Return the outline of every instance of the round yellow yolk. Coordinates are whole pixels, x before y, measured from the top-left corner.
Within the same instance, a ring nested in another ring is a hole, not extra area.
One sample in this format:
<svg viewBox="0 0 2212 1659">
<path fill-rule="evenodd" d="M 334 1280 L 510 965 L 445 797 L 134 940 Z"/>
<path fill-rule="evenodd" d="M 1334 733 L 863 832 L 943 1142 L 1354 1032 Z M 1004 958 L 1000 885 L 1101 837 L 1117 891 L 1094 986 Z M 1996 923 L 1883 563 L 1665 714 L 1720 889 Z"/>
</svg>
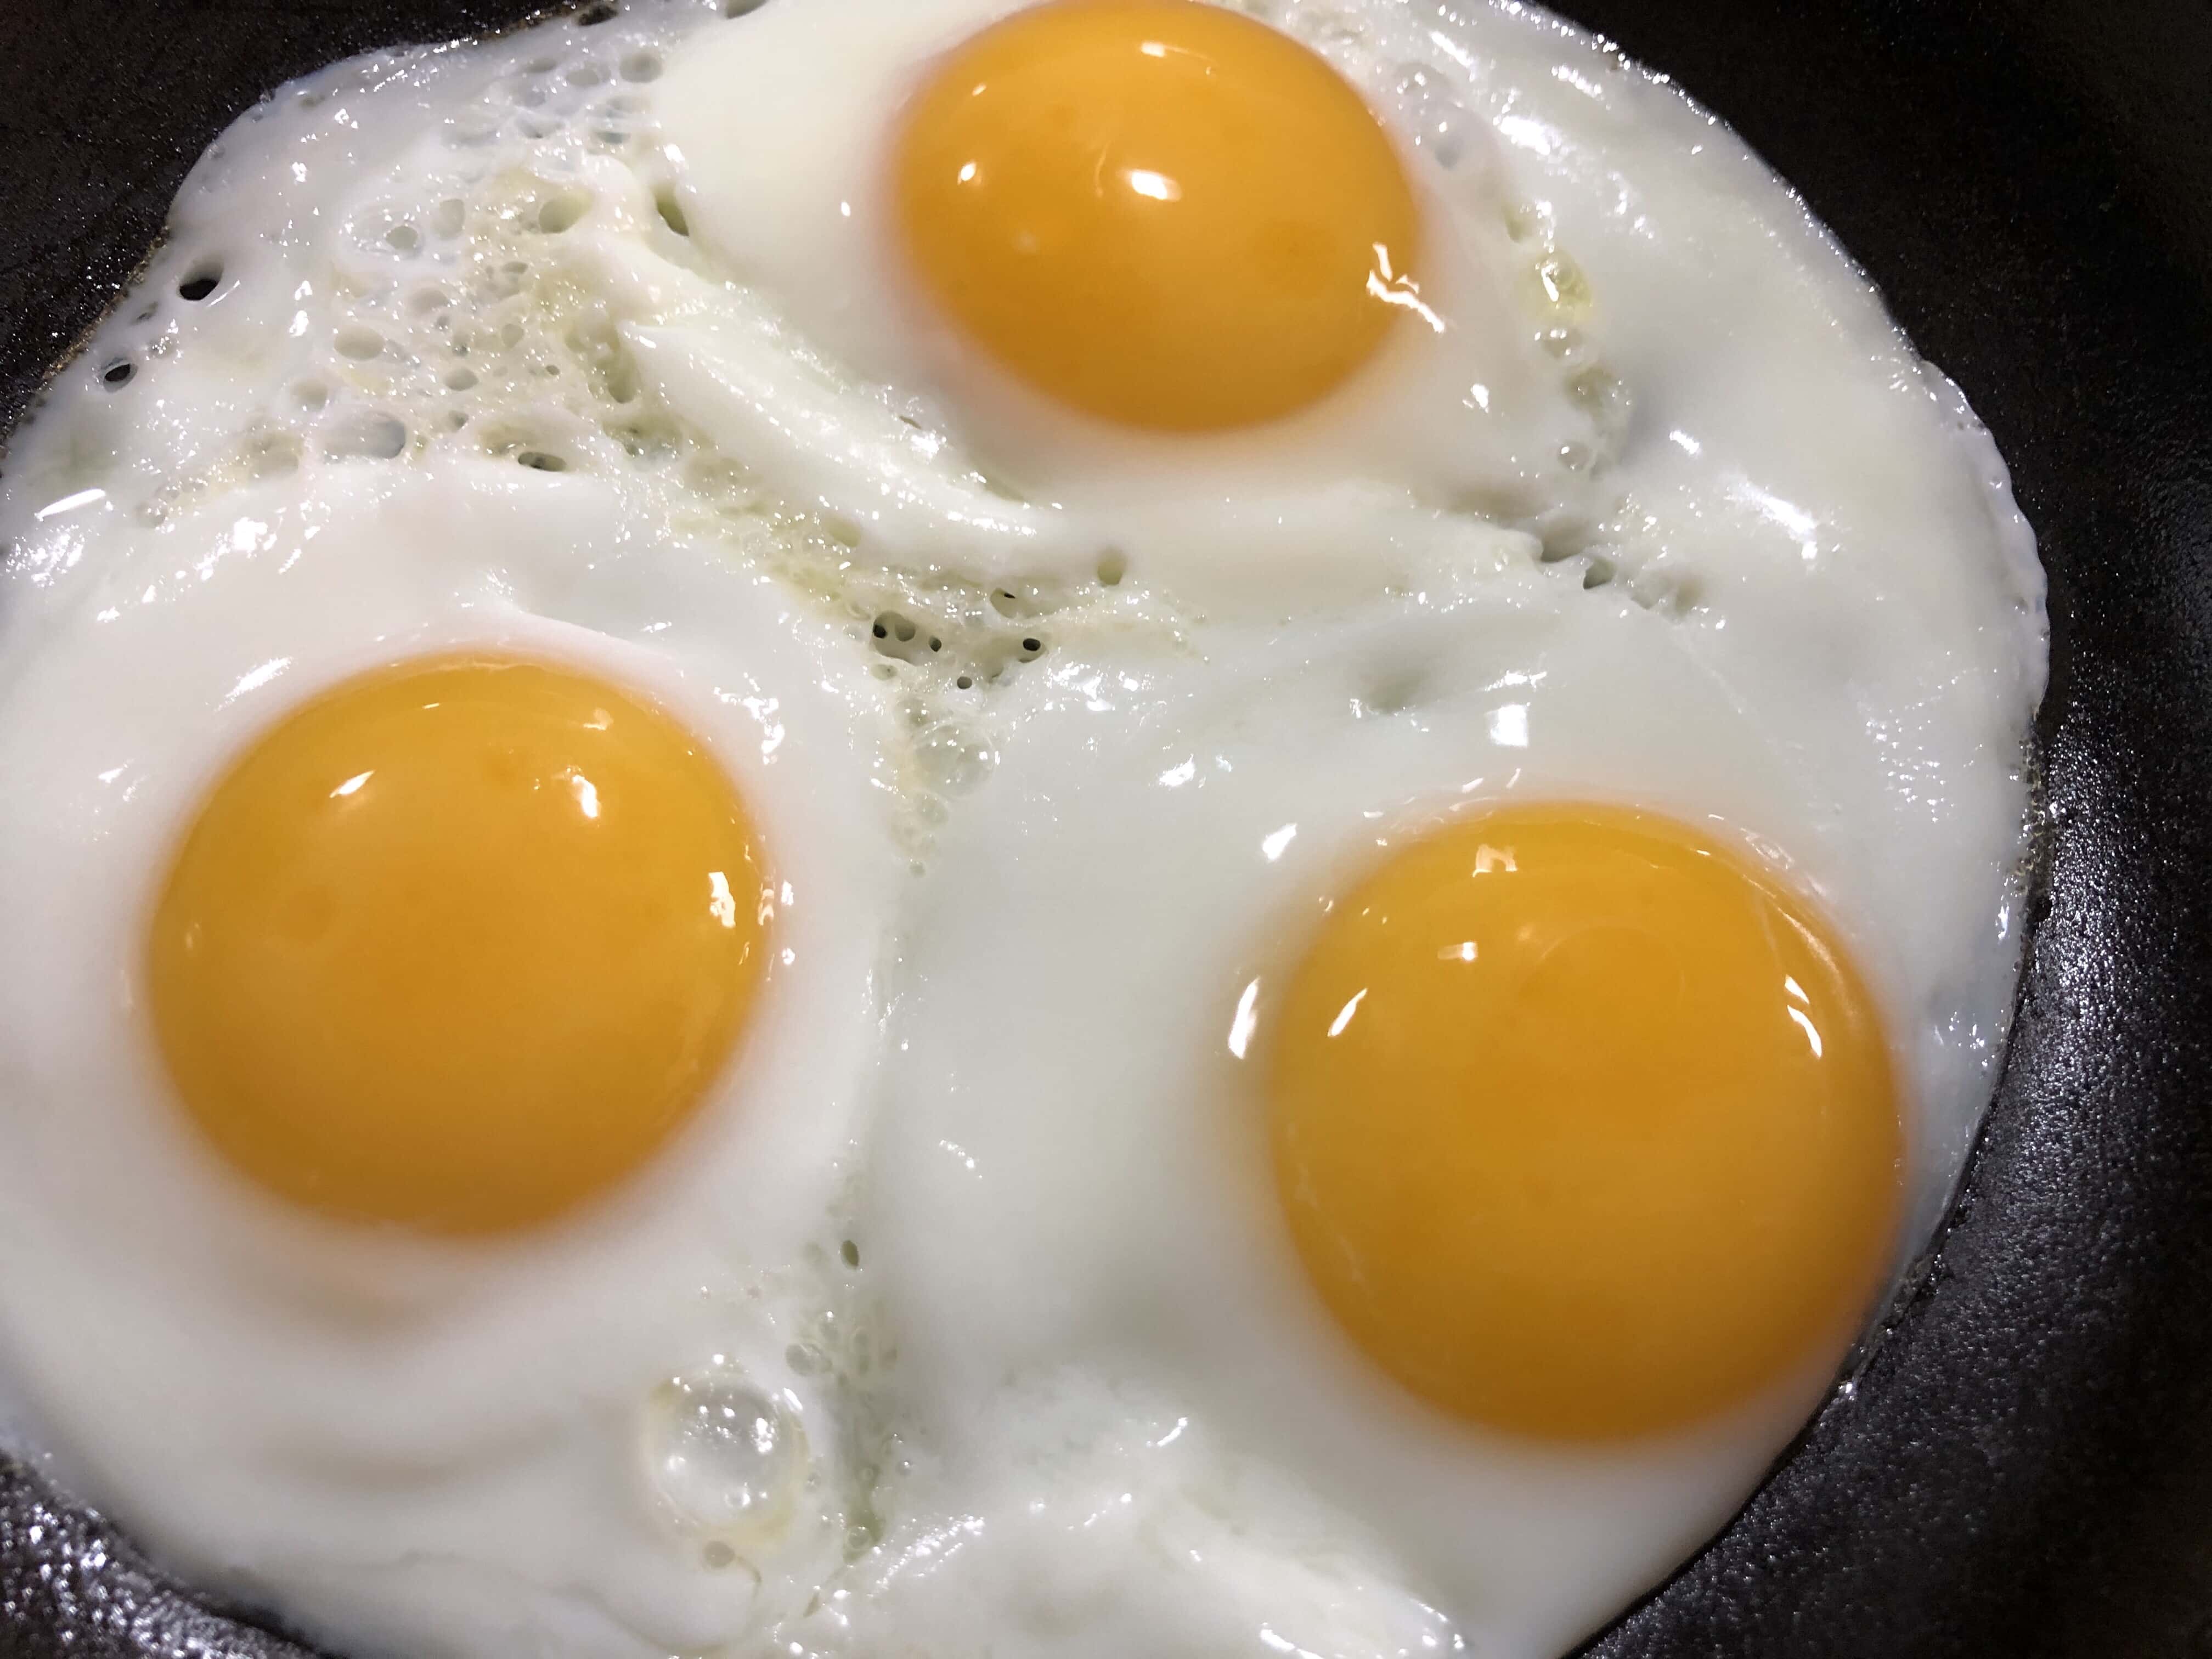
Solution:
<svg viewBox="0 0 2212 1659">
<path fill-rule="evenodd" d="M 1366 1354 L 1414 1392 L 1444 1410 L 1502 1429 L 1561 1438 L 1604 1438 L 1661 1430 L 1720 1411 L 1850 1340 L 1887 1271 L 1899 1218 L 1903 1128 L 1884 1036 L 1869 994 L 1823 919 L 1760 871 L 1685 825 L 1609 808 L 1514 807 L 1459 823 L 1407 846 L 1331 911 L 1273 1022 L 1267 1073 L 1276 1176 L 1298 1251 L 1322 1298 Z"/>
<path fill-rule="evenodd" d="M 1393 143 L 1355 91 L 1319 57 L 1272 27 L 1198 0 L 1050 0 L 989 27 L 945 58 L 908 106 L 893 141 L 891 174 L 898 226 L 924 289 L 971 337 L 1034 389 L 1099 417 L 1141 428 L 1197 431 L 1257 422 L 1294 412 L 1329 392 L 1371 356 L 1397 315 L 1417 249 L 1417 209 Z"/>
<path fill-rule="evenodd" d="M 647 1159 L 694 1110 L 744 1024 L 764 969 L 763 867 L 745 808 L 728 779 L 681 726 L 617 686 L 568 670 L 509 659 L 448 657 L 352 680 L 301 707 L 250 748 L 204 803 L 162 889 L 148 942 L 147 982 L 157 1040 L 183 1104 L 224 1155 L 270 1190 L 333 1217 L 460 1234 L 505 1231 L 545 1220 L 611 1187 Z"/>
</svg>

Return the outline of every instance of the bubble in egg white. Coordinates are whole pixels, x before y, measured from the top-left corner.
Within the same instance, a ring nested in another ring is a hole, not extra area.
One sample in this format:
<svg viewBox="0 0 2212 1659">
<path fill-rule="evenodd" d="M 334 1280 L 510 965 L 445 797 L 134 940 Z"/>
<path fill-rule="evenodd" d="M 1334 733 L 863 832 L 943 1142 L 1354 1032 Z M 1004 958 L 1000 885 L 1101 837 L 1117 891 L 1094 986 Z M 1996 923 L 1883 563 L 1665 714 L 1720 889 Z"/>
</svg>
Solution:
<svg viewBox="0 0 2212 1659">
<path fill-rule="evenodd" d="M 915 750 L 926 775 L 935 787 L 949 794 L 967 794 L 981 786 L 997 763 L 997 754 L 985 732 L 973 723 L 952 717 L 933 723 L 919 735 Z"/>
<path fill-rule="evenodd" d="M 791 1519 L 810 1466 L 805 1431 L 793 1407 L 752 1382 L 738 1365 L 718 1355 L 708 1367 L 671 1381 L 657 1392 L 649 1413 L 647 1458 L 654 1486 L 682 1528 L 711 1533 L 732 1547 L 773 1538 Z"/>
</svg>

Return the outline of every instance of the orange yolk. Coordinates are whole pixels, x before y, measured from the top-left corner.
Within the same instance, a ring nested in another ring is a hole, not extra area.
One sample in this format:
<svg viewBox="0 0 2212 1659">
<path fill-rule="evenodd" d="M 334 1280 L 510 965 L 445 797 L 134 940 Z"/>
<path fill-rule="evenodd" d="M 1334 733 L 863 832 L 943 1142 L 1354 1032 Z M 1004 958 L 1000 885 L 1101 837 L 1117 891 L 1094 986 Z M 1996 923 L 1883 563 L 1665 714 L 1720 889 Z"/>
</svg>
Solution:
<svg viewBox="0 0 2212 1659">
<path fill-rule="evenodd" d="M 146 981 L 159 1045 L 185 1109 L 233 1164 L 273 1192 L 332 1217 L 459 1234 L 503 1231 L 544 1221 L 612 1187 L 650 1157 L 694 1111 L 746 1022 L 762 980 L 767 917 L 762 857 L 744 805 L 727 778 L 684 730 L 633 696 L 588 675 L 528 662 L 469 657 L 422 661 L 350 681 L 301 707 L 248 749 L 201 806 L 161 891 L 149 939 Z"/>
<path fill-rule="evenodd" d="M 1419 227 L 1411 187 L 1391 141 L 1356 92 L 1322 59 L 1273 28 L 1198 0 L 1050 0 L 989 27 L 944 58 L 907 108 L 892 142 L 891 177 L 897 226 L 921 283 L 939 307 L 1008 371 L 1045 395 L 1103 419 L 1145 428 L 1190 431 L 1234 427 L 1284 416 L 1319 399 L 1372 356 L 1407 298 Z"/>
<path fill-rule="evenodd" d="M 1721 1411 L 1850 1341 L 1888 1270 L 1901 1210 L 1902 1125 L 1886 1041 L 1869 995 L 1825 920 L 1758 868 L 1686 825 L 1609 808 L 1507 807 L 1409 843 L 1331 911 L 1273 1023 L 1267 1072 L 1276 1176 L 1297 1248 L 1321 1297 L 1364 1352 L 1418 1395 L 1463 1419 L 1532 1435 L 1588 1440 L 1664 1430 Z"/>
</svg>

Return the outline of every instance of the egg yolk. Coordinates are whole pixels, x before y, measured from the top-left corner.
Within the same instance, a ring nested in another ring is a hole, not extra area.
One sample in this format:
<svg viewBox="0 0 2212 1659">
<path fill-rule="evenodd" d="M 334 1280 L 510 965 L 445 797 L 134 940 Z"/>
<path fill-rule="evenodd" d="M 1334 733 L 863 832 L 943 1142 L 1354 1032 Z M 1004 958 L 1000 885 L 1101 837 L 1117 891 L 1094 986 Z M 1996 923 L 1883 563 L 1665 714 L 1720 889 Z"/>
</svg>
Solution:
<svg viewBox="0 0 2212 1659">
<path fill-rule="evenodd" d="M 1902 1122 L 1886 1042 L 1869 994 L 1823 919 L 1762 872 L 1683 824 L 1604 807 L 1515 806 L 1458 823 L 1405 847 L 1331 910 L 1274 1017 L 1267 1075 L 1275 1173 L 1298 1254 L 1323 1300 L 1366 1354 L 1419 1396 L 1450 1413 L 1500 1429 L 1567 1440 L 1659 1431 L 1723 1410 L 1850 1339 L 1887 1271 L 1901 1209 Z"/>
<path fill-rule="evenodd" d="M 421 661 L 351 681 L 303 705 L 253 744 L 203 803 L 162 888 L 149 934 L 146 979 L 155 1033 L 183 1106 L 233 1164 L 273 1192 L 332 1217 L 454 1234 L 494 1233 L 544 1221 L 611 1187 L 652 1155 L 694 1111 L 746 1022 L 762 981 L 769 915 L 759 843 L 736 788 L 686 731 L 632 695 L 592 676 L 528 661 L 470 657 Z"/>
<path fill-rule="evenodd" d="M 1106 420 L 1152 429 L 1205 430 L 1268 421 L 1314 403 L 1370 358 L 1409 298 L 1419 221 L 1408 180 L 1390 140 L 1356 92 L 1314 52 L 1267 26 L 1198 0 L 1050 0 L 988 27 L 944 58 L 907 107 L 892 143 L 891 179 L 897 225 L 921 285 L 944 311 L 1006 368 L 1038 392 Z"/>
</svg>

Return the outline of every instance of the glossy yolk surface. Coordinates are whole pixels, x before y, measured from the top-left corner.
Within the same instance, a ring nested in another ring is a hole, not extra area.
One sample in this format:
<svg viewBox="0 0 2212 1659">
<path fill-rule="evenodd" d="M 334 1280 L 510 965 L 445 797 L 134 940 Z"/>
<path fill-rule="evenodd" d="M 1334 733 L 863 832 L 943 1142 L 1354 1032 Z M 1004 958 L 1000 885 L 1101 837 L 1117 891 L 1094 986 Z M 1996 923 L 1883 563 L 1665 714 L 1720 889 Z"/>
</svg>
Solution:
<svg viewBox="0 0 2212 1659">
<path fill-rule="evenodd" d="M 694 1110 L 744 1024 L 762 978 L 768 917 L 761 854 L 744 805 L 726 776 L 678 724 L 618 687 L 565 668 L 471 657 L 420 662 L 346 683 L 298 708 L 249 748 L 201 806 L 160 896 L 147 951 L 148 994 L 161 1050 L 187 1112 L 235 1166 L 276 1193 L 334 1217 L 464 1234 L 498 1231 L 545 1220 L 611 1187 L 649 1157 Z"/>
<path fill-rule="evenodd" d="M 1317 55 L 1267 26 L 1196 0 L 1054 0 L 1011 15 L 950 53 L 914 97 L 894 131 L 890 168 L 896 222 L 918 280 L 945 313 L 1008 371 L 1046 395 L 1106 420 L 1152 429 L 1200 430 L 1262 422 L 1304 408 L 1337 386 L 1372 355 L 1409 296 L 1419 226 L 1410 185 L 1390 140 L 1356 92 Z"/>
<path fill-rule="evenodd" d="M 1597 1439 L 1665 1429 L 1725 1409 L 1811 1358 L 1839 1358 L 1887 1272 L 1901 1207 L 1902 1126 L 1887 1046 L 1869 994 L 1824 919 L 1764 873 L 1685 825 L 1609 808 L 1531 805 L 1462 821 L 1406 846 L 1330 912 L 1273 1023 L 1267 1073 L 1276 1175 L 1297 1249 L 1324 1301 L 1370 1358 L 1433 1405 L 1491 1426 L 1548 1437 Z"/>
</svg>

